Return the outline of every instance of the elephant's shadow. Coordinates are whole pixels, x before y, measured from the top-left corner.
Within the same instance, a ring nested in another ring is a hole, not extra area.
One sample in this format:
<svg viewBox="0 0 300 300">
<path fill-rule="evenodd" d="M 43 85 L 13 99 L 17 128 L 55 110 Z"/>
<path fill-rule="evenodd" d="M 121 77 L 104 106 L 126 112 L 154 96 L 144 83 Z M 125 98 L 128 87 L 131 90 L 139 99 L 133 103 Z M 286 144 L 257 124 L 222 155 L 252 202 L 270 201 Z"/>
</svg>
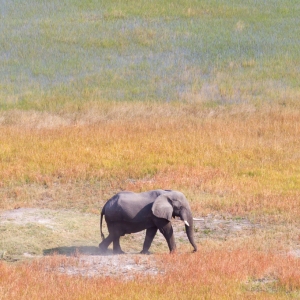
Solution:
<svg viewBox="0 0 300 300">
<path fill-rule="evenodd" d="M 100 256 L 109 255 L 113 255 L 113 254 L 112 250 L 108 249 L 105 253 L 101 253 L 99 247 L 93 246 L 63 246 L 59 247 L 53 248 L 43 250 L 43 256 L 58 255 L 72 256 L 81 255 Z"/>
</svg>

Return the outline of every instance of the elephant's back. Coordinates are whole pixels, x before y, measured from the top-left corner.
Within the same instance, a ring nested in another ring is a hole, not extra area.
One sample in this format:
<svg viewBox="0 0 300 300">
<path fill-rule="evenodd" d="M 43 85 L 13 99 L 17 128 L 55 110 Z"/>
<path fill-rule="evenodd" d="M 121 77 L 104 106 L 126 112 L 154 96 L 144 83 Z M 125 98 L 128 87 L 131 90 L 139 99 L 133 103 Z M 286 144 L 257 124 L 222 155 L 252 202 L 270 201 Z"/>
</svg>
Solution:
<svg viewBox="0 0 300 300">
<path fill-rule="evenodd" d="M 151 212 L 152 205 L 156 198 L 160 195 L 162 190 L 151 191 L 142 193 L 126 192 L 121 192 L 112 197 L 106 204 L 104 213 L 107 218 L 112 221 L 118 221 L 122 220 L 124 221 L 139 222 L 145 218 L 152 217 L 152 210 Z"/>
</svg>

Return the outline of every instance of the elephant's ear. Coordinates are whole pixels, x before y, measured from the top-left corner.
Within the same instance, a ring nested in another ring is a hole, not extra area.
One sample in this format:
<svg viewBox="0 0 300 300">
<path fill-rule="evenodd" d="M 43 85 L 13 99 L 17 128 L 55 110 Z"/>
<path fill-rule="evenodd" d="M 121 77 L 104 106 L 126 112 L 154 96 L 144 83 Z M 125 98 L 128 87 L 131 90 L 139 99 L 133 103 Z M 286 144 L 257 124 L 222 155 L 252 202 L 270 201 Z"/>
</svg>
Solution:
<svg viewBox="0 0 300 300">
<path fill-rule="evenodd" d="M 171 204 L 169 202 L 166 196 L 162 195 L 158 196 L 160 197 L 157 197 L 153 204 L 152 209 L 153 214 L 157 217 L 159 218 L 163 218 L 168 220 L 171 221 L 172 216 L 173 212 L 173 208 Z"/>
</svg>

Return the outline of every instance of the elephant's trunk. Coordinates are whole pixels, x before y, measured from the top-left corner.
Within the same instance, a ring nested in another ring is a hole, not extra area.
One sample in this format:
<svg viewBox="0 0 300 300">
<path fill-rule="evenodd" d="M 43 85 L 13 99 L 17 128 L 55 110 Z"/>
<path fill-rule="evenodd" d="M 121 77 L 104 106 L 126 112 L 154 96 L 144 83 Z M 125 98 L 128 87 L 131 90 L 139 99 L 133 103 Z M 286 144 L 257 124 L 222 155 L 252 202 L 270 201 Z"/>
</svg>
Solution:
<svg viewBox="0 0 300 300">
<path fill-rule="evenodd" d="M 182 212 L 180 216 L 181 218 L 185 223 L 185 227 L 187 236 L 190 242 L 194 249 L 193 253 L 197 251 L 197 246 L 194 240 L 194 235 L 193 218 L 191 212 L 190 212 L 186 210 L 185 212 Z"/>
<path fill-rule="evenodd" d="M 190 226 L 185 225 L 185 229 L 186 229 L 187 236 L 191 244 L 194 248 L 194 252 L 198 251 L 197 250 L 197 246 L 194 240 L 194 233 L 193 222 L 192 217 L 190 221 L 188 221 L 189 225 Z"/>
</svg>

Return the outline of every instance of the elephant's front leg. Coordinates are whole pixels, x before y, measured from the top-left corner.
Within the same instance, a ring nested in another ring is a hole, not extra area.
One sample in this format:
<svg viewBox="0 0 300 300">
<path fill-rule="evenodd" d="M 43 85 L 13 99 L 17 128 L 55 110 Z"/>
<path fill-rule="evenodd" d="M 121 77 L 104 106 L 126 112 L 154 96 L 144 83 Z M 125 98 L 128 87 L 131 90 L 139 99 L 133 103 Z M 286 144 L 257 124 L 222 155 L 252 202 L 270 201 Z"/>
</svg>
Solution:
<svg viewBox="0 0 300 300">
<path fill-rule="evenodd" d="M 176 249 L 175 239 L 174 236 L 173 232 L 173 228 L 171 224 L 171 222 L 168 223 L 168 224 L 163 227 L 159 229 L 160 231 L 164 236 L 168 244 L 168 245 L 170 252 L 174 252 Z"/>
<path fill-rule="evenodd" d="M 174 252 L 176 249 L 175 239 L 174 236 L 173 232 L 173 228 L 170 222 L 164 219 L 157 218 L 155 221 L 155 223 L 165 238 L 167 242 L 170 252 Z"/>
<path fill-rule="evenodd" d="M 157 227 L 147 228 L 146 233 L 145 240 L 143 246 L 143 250 L 140 252 L 143 254 L 149 254 L 149 251 L 148 251 L 154 238 L 157 231 Z"/>
</svg>

